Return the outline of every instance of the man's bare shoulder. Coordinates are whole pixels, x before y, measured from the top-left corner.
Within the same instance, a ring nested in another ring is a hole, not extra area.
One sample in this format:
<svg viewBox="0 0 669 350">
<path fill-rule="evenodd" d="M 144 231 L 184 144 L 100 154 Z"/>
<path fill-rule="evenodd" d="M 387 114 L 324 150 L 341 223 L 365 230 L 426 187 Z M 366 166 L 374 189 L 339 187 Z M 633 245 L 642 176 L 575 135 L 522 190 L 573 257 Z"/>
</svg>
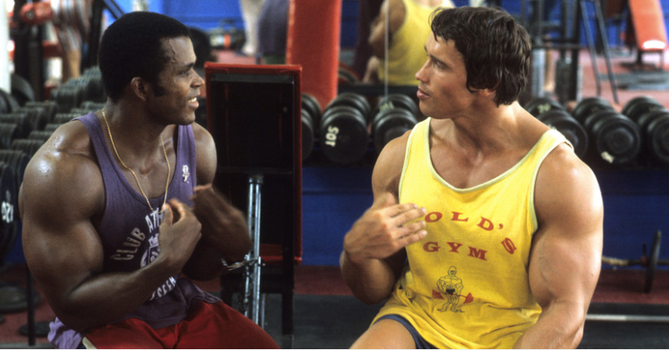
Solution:
<svg viewBox="0 0 669 350">
<path fill-rule="evenodd" d="M 379 155 L 375 164 L 372 176 L 372 186 L 375 193 L 389 192 L 398 195 L 398 190 L 406 153 L 406 149 L 411 131 L 411 129 L 402 135 L 388 142 Z"/>
<path fill-rule="evenodd" d="M 600 189 L 596 176 L 589 166 L 576 156 L 569 146 L 561 144 L 548 155 L 542 164 L 537 177 L 535 192 L 535 204 L 539 219 L 559 218 L 569 216 L 574 223 L 582 220 L 587 221 L 589 217 L 594 218 L 599 217 L 603 207 Z"/>
<path fill-rule="evenodd" d="M 20 196 L 21 208 L 27 205 L 31 206 L 38 202 L 50 205 L 61 203 L 77 203 L 88 205 L 96 204 L 94 210 L 104 197 L 104 190 L 101 173 L 89 135 L 83 123 L 76 121 L 71 121 L 59 127 L 30 160 L 26 168 Z"/>
</svg>

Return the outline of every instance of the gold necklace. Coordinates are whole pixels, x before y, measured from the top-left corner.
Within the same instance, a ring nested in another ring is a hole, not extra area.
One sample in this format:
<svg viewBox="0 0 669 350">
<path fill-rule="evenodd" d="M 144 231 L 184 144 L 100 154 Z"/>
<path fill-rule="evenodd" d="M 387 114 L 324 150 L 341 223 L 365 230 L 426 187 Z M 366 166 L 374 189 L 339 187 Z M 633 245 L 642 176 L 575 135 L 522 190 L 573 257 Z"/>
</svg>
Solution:
<svg viewBox="0 0 669 350">
<path fill-rule="evenodd" d="M 146 200 L 149 207 L 152 213 L 154 211 L 147 196 L 143 190 L 141 186 L 137 176 L 135 172 L 124 163 L 119 154 L 115 145 L 108 122 L 103 108 L 102 115 L 106 125 L 111 143 L 117 158 L 125 169 L 130 171 L 135 179 L 139 189 L 141 193 Z M 163 205 L 164 206 L 166 202 L 168 188 L 171 171 L 170 163 L 167 155 L 166 150 L 163 139 L 162 134 L 161 135 L 161 143 L 166 161 L 168 170 L 166 183 L 165 190 L 165 195 Z"/>
</svg>

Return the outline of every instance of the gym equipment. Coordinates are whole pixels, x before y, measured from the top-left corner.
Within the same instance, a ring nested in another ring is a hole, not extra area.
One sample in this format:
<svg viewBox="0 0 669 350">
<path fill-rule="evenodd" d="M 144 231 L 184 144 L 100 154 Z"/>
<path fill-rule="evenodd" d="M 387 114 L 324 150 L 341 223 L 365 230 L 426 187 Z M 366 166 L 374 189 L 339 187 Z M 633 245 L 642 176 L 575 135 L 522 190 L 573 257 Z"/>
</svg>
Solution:
<svg viewBox="0 0 669 350">
<path fill-rule="evenodd" d="M 651 112 L 655 110 L 664 108 L 660 103 L 651 97 L 647 96 L 639 96 L 632 99 L 625 104 L 622 109 L 621 113 L 636 122 L 640 116 L 648 112 Z"/>
<path fill-rule="evenodd" d="M 582 125 L 587 117 L 596 113 L 604 110 L 611 111 L 615 111 L 611 104 L 607 101 L 600 97 L 589 97 L 581 100 L 577 103 L 572 112 L 572 116 Z"/>
<path fill-rule="evenodd" d="M 49 123 L 45 125 L 44 130 L 44 131 L 48 131 L 53 133 L 56 129 L 62 125 L 61 123 Z"/>
<path fill-rule="evenodd" d="M 18 128 L 16 124 L 8 123 L 4 123 L 0 122 L 0 149 L 9 149 L 13 140 L 17 138 L 18 132 Z"/>
<path fill-rule="evenodd" d="M 587 133 L 583 126 L 574 119 L 569 113 L 564 110 L 558 109 L 552 109 L 539 115 L 537 119 L 541 121 L 545 124 L 561 132 L 574 147 L 574 152 L 579 158 L 583 158 L 588 148 L 589 142 Z"/>
<path fill-rule="evenodd" d="M 323 113 L 320 124 L 320 143 L 323 154 L 332 161 L 339 164 L 349 164 L 357 162 L 363 158 L 367 150 L 369 143 L 369 135 L 368 126 L 371 107 L 365 98 L 361 95 L 353 93 L 343 93 L 338 95 L 328 104 Z"/>
<path fill-rule="evenodd" d="M 588 137 L 587 133 L 580 123 L 568 113 L 560 103 L 548 97 L 534 97 L 523 107 L 530 113 L 545 124 L 561 132 L 570 142 L 574 147 L 575 154 L 582 159 L 588 148 Z"/>
<path fill-rule="evenodd" d="M 58 113 L 54 116 L 53 123 L 63 124 L 68 122 L 75 118 L 79 117 L 82 115 L 78 113 L 73 113 L 67 112 L 69 113 Z"/>
<path fill-rule="evenodd" d="M 31 85 L 27 80 L 20 76 L 14 73 L 10 74 L 11 84 L 11 94 L 15 97 L 21 107 L 29 101 L 35 101 L 35 94 Z"/>
<path fill-rule="evenodd" d="M 416 116 L 418 112 L 418 108 L 412 99 L 408 96 L 400 94 L 392 94 L 384 97 L 380 100 L 372 119 L 372 134 L 376 151 L 380 152 L 387 143 L 393 139 L 402 135 L 407 131 L 412 129 L 417 122 Z"/>
<path fill-rule="evenodd" d="M 30 159 L 34 155 L 37 150 L 42 146 L 44 142 L 43 140 L 29 139 L 16 139 L 12 142 L 11 149 L 14 150 L 18 150 L 24 152 Z"/>
<path fill-rule="evenodd" d="M 651 111 L 643 114 L 637 119 L 637 123 L 641 131 L 644 142 L 644 154 L 650 154 L 650 162 L 656 164 L 665 166 L 669 165 L 669 110 L 663 108 L 657 110 Z"/>
<path fill-rule="evenodd" d="M 233 19 L 224 19 L 219 22 L 219 27 L 211 29 L 207 32 L 211 47 L 218 49 L 238 51 L 242 48 L 246 40 L 243 28 L 237 28 Z"/>
<path fill-rule="evenodd" d="M 58 110 L 58 104 L 54 101 L 29 101 L 22 107 L 27 108 L 32 108 L 36 109 L 41 110 L 43 115 L 47 121 L 51 121 L 54 117 Z"/>
<path fill-rule="evenodd" d="M 554 110 L 564 110 L 564 107 L 558 102 L 550 98 L 546 97 L 534 97 L 522 107 L 526 110 L 531 114 L 536 117 L 546 112 Z"/>
<path fill-rule="evenodd" d="M 39 108 L 22 107 L 17 110 L 17 112 L 26 112 L 26 118 L 30 126 L 30 130 L 42 130 L 43 128 L 49 120 L 43 109 Z"/>
<path fill-rule="evenodd" d="M 322 107 L 337 96 L 342 0 L 321 1 L 307 0 L 292 0 L 288 16 L 288 21 L 286 51 L 286 65 L 302 65 L 302 92 L 307 93 L 315 97 Z"/>
<path fill-rule="evenodd" d="M 646 277 L 644 285 L 644 293 L 650 293 L 654 281 L 655 273 L 658 265 L 669 265 L 669 260 L 659 259 L 662 234 L 659 229 L 655 234 L 653 240 L 650 250 L 650 256 L 646 256 L 646 244 L 643 245 L 643 256 L 639 259 L 621 259 L 603 256 L 602 259 L 602 263 L 618 267 L 623 267 L 639 265 L 646 269 Z"/>
<path fill-rule="evenodd" d="M 18 187 L 16 187 L 15 175 L 11 166 L 4 162 L 0 162 L 0 205 L 1 209 L 0 226 L 0 262 L 2 262 L 7 253 L 11 250 L 15 241 L 17 233 L 16 227 L 16 220 L 18 217 L 18 208 L 17 204 L 18 192 Z M 0 312 L 8 311 L 10 310 L 3 310 L 0 306 Z"/>
<path fill-rule="evenodd" d="M 18 102 L 14 96 L 8 93 L 1 89 L 0 90 L 0 113 L 8 113 L 12 112 L 20 107 L 19 103 Z"/>
<path fill-rule="evenodd" d="M 32 126 L 28 116 L 29 116 L 29 112 L 22 112 L 18 111 L 13 113 L 0 114 L 0 123 L 12 124 L 17 127 L 17 131 L 16 138 L 25 138 L 32 130 Z"/>
<path fill-rule="evenodd" d="M 308 158 L 312 152 L 316 136 L 322 113 L 320 105 L 314 97 L 306 93 L 302 93 L 301 111 L 302 125 L 302 158 L 303 160 Z"/>
<path fill-rule="evenodd" d="M 629 5 L 632 28 L 634 33 L 634 41 L 637 51 L 637 59 L 633 66 L 636 68 L 642 68 L 643 64 L 642 55 L 649 52 L 659 53 L 660 57 L 660 65 L 657 70 L 663 70 L 664 64 L 664 52 L 667 48 L 667 38 L 662 7 L 659 0 L 629 0 Z"/>
<path fill-rule="evenodd" d="M 264 293 L 282 293 L 282 335 L 289 344 L 282 347 L 292 347 L 293 322 L 294 266 L 301 262 L 302 199 L 301 100 L 301 68 L 293 65 L 272 66 L 268 65 L 235 65 L 207 62 L 204 67 L 207 95 L 207 128 L 217 142 L 218 162 L 215 186 L 223 192 L 237 208 L 247 208 L 248 222 L 253 235 L 254 247 L 237 269 L 222 278 L 221 298 L 264 327 Z M 234 294 L 240 295 L 240 301 L 235 302 Z"/>
<path fill-rule="evenodd" d="M 49 131 L 39 130 L 34 130 L 28 135 L 28 139 L 33 140 L 39 140 L 44 141 L 44 142 L 48 140 L 52 134 L 53 133 Z"/>
<path fill-rule="evenodd" d="M 586 117 L 583 124 L 588 132 L 591 146 L 590 149 L 591 154 L 598 160 L 602 160 L 611 165 L 621 166 L 630 165 L 633 163 L 640 151 L 641 145 L 641 138 L 640 131 L 636 123 L 625 116 L 612 110 L 602 110 Z"/>
</svg>

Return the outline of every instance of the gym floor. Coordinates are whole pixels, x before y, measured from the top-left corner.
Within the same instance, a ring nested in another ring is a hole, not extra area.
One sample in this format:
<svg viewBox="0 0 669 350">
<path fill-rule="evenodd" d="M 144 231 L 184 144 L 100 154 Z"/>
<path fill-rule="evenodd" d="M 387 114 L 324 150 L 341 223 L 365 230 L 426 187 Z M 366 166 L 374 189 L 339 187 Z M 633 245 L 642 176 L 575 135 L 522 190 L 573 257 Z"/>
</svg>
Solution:
<svg viewBox="0 0 669 350">
<path fill-rule="evenodd" d="M 593 299 L 580 348 L 669 348 L 669 323 L 657 321 L 664 320 L 669 316 L 669 270 L 661 269 L 656 272 L 651 293 L 644 293 L 646 270 L 631 268 L 613 270 L 607 268 L 602 271 Z M 294 305 L 294 331 L 292 337 L 281 335 L 281 297 L 277 294 L 268 294 L 265 318 L 265 328 L 282 347 L 307 348 L 348 348 L 365 329 L 381 305 L 367 306 L 356 300 L 342 281 L 338 266 L 297 266 Z M 668 85 L 648 84 L 644 79 L 648 76 L 658 77 L 667 71 L 631 74 L 625 63 L 634 62 L 637 56 L 633 53 L 613 52 L 613 70 L 622 85 L 618 90 L 618 105 L 622 106 L 634 97 L 645 95 L 653 97 L 665 106 L 669 106 Z M 21 334 L 20 328 L 28 323 L 26 310 L 22 309 L 15 312 L 3 312 L 4 322 L 0 323 L 0 348 L 50 348 L 45 337 L 38 337 L 31 346 L 28 337 Z M 4 287 L 26 287 L 26 265 L 18 264 L 0 269 L 0 299 Z M 579 58 L 583 71 L 582 97 L 597 96 L 593 69 L 588 51 L 583 49 Z M 596 61 L 601 80 L 601 97 L 613 102 L 613 92 L 606 76 L 606 66 L 603 57 L 598 56 Z M 36 307 L 35 320 L 38 326 L 44 325 L 55 317 L 48 304 L 41 298 Z M 255 59 L 228 52 L 220 52 L 219 62 L 253 64 Z M 216 294 L 219 290 L 218 281 L 200 284 L 203 289 Z M 655 316 L 655 322 L 640 322 L 630 315 Z M 660 55 L 646 55 L 643 62 L 658 64 Z M 594 319 L 599 315 L 614 315 L 610 318 L 622 321 L 598 321 Z M 351 56 L 351 52 L 342 52 L 342 61 Z M 627 315 L 627 320 L 615 315 Z"/>
</svg>

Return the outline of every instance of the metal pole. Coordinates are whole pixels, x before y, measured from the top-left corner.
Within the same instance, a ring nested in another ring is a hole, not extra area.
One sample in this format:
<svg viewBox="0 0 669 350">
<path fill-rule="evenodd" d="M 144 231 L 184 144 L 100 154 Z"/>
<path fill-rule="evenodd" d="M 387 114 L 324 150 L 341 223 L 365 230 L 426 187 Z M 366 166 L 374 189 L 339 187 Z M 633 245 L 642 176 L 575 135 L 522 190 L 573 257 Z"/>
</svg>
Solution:
<svg viewBox="0 0 669 350">
<path fill-rule="evenodd" d="M 4 15 L 0 17 L 0 46 L 3 50 L 0 50 L 0 67 L 10 67 L 9 52 L 4 48 L 8 48 L 9 39 L 9 23 L 8 16 Z M 4 69 L 0 71 L 0 89 L 1 89 L 8 93 L 11 93 L 10 73 L 9 69 Z M 6 0 L 0 0 L 0 9 L 5 10 L 6 8 Z"/>
<path fill-rule="evenodd" d="M 648 323 L 669 323 L 669 316 L 643 315 L 627 315 L 605 314 L 587 314 L 586 317 L 586 321 L 618 322 L 625 322 Z"/>
<path fill-rule="evenodd" d="M 261 196 L 261 189 L 263 181 L 263 174 L 257 174 L 249 177 L 248 219 L 249 230 L 253 240 L 253 248 L 247 255 L 246 260 L 251 262 L 251 267 L 246 267 L 245 281 L 244 314 L 249 318 L 262 327 L 259 316 L 260 298 L 261 260 L 259 252 L 260 248 Z"/>
</svg>

